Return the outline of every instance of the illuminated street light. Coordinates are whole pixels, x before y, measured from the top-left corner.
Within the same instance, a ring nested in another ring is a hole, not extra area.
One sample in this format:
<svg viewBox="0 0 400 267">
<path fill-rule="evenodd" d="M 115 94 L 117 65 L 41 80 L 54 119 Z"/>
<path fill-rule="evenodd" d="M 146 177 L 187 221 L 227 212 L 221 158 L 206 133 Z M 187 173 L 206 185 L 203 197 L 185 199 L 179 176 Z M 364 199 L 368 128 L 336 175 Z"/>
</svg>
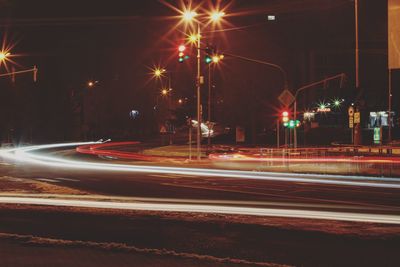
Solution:
<svg viewBox="0 0 400 267">
<path fill-rule="evenodd" d="M 161 78 L 164 74 L 166 71 L 166 69 L 165 68 L 161 68 L 157 67 L 153 69 L 152 72 L 154 78 Z"/>
<path fill-rule="evenodd" d="M 10 53 L 9 52 L 1 51 L 0 52 L 0 61 L 2 61 L 2 62 L 6 60 L 7 60 L 7 59 L 10 55 Z"/>
<path fill-rule="evenodd" d="M 224 55 L 213 55 L 212 58 L 211 57 L 213 63 L 219 63 L 224 57 Z"/>
<path fill-rule="evenodd" d="M 189 35 L 188 39 L 189 43 L 193 44 L 197 44 L 196 43 L 200 36 L 197 34 L 192 33 L 192 34 Z"/>
<path fill-rule="evenodd" d="M 182 15 L 182 19 L 186 22 L 192 22 L 194 18 L 198 15 L 197 12 L 189 10 L 185 10 L 187 11 L 184 11 Z"/>
<path fill-rule="evenodd" d="M 218 55 L 214 55 L 212 58 L 213 63 L 218 63 L 220 61 L 220 57 Z"/>
<path fill-rule="evenodd" d="M 87 84 L 88 87 L 91 88 L 95 86 L 97 84 L 98 84 L 99 81 L 88 81 Z"/>
<path fill-rule="evenodd" d="M 344 99 L 334 99 L 332 104 L 333 104 L 334 107 L 339 108 L 344 101 Z"/>
<path fill-rule="evenodd" d="M 224 15 L 225 17 L 225 12 L 221 11 L 213 11 L 210 15 L 210 20 L 215 23 L 219 22 L 222 18 Z"/>
<path fill-rule="evenodd" d="M 162 95 L 165 96 L 168 94 L 168 90 L 166 89 L 162 89 L 161 92 Z"/>
</svg>

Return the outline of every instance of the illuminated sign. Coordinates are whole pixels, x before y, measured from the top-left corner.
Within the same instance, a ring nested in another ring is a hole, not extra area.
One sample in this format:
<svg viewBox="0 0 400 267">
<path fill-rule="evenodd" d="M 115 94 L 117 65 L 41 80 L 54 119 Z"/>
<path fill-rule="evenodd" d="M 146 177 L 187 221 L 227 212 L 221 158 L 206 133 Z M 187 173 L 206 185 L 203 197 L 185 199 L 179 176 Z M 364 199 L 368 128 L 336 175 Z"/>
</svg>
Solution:
<svg viewBox="0 0 400 267">
<path fill-rule="evenodd" d="M 331 112 L 331 108 L 327 107 L 319 107 L 317 110 L 317 112 L 325 112 L 323 113 L 327 112 Z"/>
</svg>

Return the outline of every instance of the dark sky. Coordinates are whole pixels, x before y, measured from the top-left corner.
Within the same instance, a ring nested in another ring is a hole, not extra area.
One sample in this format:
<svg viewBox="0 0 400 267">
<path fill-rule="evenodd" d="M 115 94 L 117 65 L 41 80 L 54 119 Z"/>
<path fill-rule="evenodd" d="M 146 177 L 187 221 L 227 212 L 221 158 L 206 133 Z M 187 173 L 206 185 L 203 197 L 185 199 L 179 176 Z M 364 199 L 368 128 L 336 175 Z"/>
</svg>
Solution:
<svg viewBox="0 0 400 267">
<path fill-rule="evenodd" d="M 181 27 L 166 35 L 176 23 L 171 17 L 177 14 L 158 0 L 117 0 L 109 1 L 87 0 L 0 0 L 0 40 L 6 36 L 10 42 L 16 43 L 13 53 L 22 55 L 15 59 L 24 69 L 36 64 L 40 71 L 40 87 L 46 88 L 48 94 L 43 94 L 44 102 L 61 102 L 66 99 L 60 97 L 71 90 L 83 87 L 88 80 L 99 80 L 104 90 L 108 92 L 112 109 L 120 108 L 122 113 L 134 106 L 139 106 L 144 109 L 149 96 L 155 93 L 157 83 L 149 82 L 148 67 L 160 63 L 171 72 L 173 86 L 179 95 L 189 97 L 193 96 L 194 90 L 195 61 L 193 57 L 186 64 L 178 64 L 176 48 L 181 42 L 183 34 Z M 292 89 L 317 79 L 345 71 L 349 76 L 349 82 L 354 81 L 352 51 L 354 44 L 353 0 L 237 0 L 235 1 L 222 1 L 222 5 L 232 2 L 227 12 L 230 25 L 225 27 L 239 29 L 208 36 L 220 50 L 278 64 L 287 69 L 289 84 Z M 248 94 L 250 89 L 253 99 L 264 99 L 259 108 L 267 106 L 272 110 L 278 105 L 276 98 L 282 87 L 282 80 L 279 72 L 264 66 L 227 58 L 214 75 L 219 98 L 227 99 Z M 315 71 L 310 64 L 310 53 L 324 53 L 328 51 L 334 51 L 345 60 L 334 62 L 332 66 Z M 268 14 L 277 15 L 277 21 L 269 22 L 265 19 Z M 167 1 L 173 5 L 179 6 L 180 1 Z M 231 105 L 241 105 L 238 101 L 231 99 Z M 378 13 L 378 19 L 385 19 Z M 371 24 L 377 27 L 381 24 Z"/>
</svg>

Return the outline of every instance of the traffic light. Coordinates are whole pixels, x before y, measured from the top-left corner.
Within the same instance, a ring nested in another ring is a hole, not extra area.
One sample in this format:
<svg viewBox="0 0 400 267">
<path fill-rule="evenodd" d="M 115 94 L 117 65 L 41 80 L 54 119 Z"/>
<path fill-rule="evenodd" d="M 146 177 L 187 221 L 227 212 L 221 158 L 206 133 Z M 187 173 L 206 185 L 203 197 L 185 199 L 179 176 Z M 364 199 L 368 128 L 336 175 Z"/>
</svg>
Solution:
<svg viewBox="0 0 400 267">
<path fill-rule="evenodd" d="M 301 123 L 300 122 L 299 120 L 289 120 L 288 122 L 284 122 L 284 127 L 291 128 L 289 129 L 297 128 L 299 127 Z"/>
<path fill-rule="evenodd" d="M 190 58 L 188 57 L 190 56 L 186 55 L 185 50 L 186 52 L 186 47 L 185 45 L 181 45 L 178 47 L 179 57 L 178 62 L 183 63 L 184 61 L 185 60 Z"/>
<path fill-rule="evenodd" d="M 282 122 L 285 123 L 289 122 L 289 112 L 287 111 L 283 111 L 281 115 L 282 119 Z"/>
<path fill-rule="evenodd" d="M 204 59 L 206 64 L 210 64 L 213 60 L 211 56 L 207 54 L 205 57 L 205 59 Z"/>
<path fill-rule="evenodd" d="M 217 54 L 217 50 L 215 46 L 208 44 L 207 45 L 205 49 L 204 48 L 205 54 L 206 54 L 204 59 L 206 64 L 208 64 L 213 63 L 211 62 L 218 63 L 215 61 L 219 61 L 219 56 Z"/>
</svg>

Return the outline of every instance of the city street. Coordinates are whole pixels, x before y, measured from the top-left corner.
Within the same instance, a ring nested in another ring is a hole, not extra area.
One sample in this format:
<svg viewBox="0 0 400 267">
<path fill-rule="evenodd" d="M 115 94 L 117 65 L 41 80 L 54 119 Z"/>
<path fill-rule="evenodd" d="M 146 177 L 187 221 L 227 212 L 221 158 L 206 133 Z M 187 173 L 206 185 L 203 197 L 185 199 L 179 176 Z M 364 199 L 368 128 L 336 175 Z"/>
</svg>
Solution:
<svg viewBox="0 0 400 267">
<path fill-rule="evenodd" d="M 90 267 L 139 266 L 161 267 L 322 266 L 400 266 L 400 49 L 400 0 L 267 0 L 116 0 L 112 2 L 93 0 L 0 0 L 0 267 Z"/>
</svg>

